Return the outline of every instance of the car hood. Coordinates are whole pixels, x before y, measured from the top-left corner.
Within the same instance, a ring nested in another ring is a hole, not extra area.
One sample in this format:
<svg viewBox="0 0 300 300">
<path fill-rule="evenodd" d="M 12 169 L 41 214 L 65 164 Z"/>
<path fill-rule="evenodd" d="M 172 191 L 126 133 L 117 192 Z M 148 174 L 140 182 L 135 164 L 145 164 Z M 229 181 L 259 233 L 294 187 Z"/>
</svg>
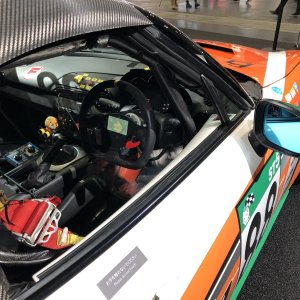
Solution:
<svg viewBox="0 0 300 300">
<path fill-rule="evenodd" d="M 66 39 L 80 38 L 84 34 L 117 28 L 148 25 L 152 23 L 130 3 L 120 0 L 14 0 L 0 0 L 0 67 L 20 57 L 28 54 L 41 47 L 59 44 Z"/>
<path fill-rule="evenodd" d="M 267 66 L 269 52 L 239 45 L 227 43 L 203 40 L 194 40 L 204 48 L 207 53 L 208 53 L 217 61 L 224 67 L 228 69 L 245 75 L 251 78 L 257 82 L 264 88 L 264 82 Z M 297 51 L 286 51 L 286 62 L 285 77 L 300 63 L 299 55 L 296 55 Z M 274 82 L 268 82 L 268 86 L 269 85 L 283 78 L 279 76 Z"/>
</svg>

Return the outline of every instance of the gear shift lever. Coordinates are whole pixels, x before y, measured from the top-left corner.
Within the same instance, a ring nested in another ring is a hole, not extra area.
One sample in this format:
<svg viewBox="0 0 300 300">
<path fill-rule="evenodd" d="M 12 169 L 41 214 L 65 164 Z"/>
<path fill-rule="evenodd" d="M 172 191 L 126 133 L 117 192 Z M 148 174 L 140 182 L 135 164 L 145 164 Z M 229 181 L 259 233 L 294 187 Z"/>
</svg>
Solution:
<svg viewBox="0 0 300 300">
<path fill-rule="evenodd" d="M 58 135 L 57 138 L 56 142 L 54 143 L 48 152 L 44 157 L 41 164 L 46 163 L 48 163 L 50 166 L 51 164 L 58 153 L 64 144 L 65 144 L 66 140 L 67 139 L 62 136 Z"/>
<path fill-rule="evenodd" d="M 61 136 L 57 136 L 57 140 L 56 141 L 50 149 L 50 150 L 45 156 L 40 164 L 41 165 L 38 165 L 36 169 L 30 173 L 27 179 L 23 184 L 24 187 L 28 189 L 34 188 L 38 188 L 44 185 L 50 181 L 52 180 L 51 175 L 49 171 L 51 164 L 58 153 L 64 144 L 65 144 L 66 140 L 65 138 Z"/>
</svg>

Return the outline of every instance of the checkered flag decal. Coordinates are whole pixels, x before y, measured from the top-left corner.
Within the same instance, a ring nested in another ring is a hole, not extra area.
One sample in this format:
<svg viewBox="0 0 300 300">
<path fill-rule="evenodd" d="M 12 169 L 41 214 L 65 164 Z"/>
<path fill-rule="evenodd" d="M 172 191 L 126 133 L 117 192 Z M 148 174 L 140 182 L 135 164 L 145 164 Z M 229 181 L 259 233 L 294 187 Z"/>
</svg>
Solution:
<svg viewBox="0 0 300 300">
<path fill-rule="evenodd" d="M 254 194 L 252 193 L 248 195 L 246 199 L 246 206 L 250 207 L 251 204 L 255 201 Z"/>
</svg>

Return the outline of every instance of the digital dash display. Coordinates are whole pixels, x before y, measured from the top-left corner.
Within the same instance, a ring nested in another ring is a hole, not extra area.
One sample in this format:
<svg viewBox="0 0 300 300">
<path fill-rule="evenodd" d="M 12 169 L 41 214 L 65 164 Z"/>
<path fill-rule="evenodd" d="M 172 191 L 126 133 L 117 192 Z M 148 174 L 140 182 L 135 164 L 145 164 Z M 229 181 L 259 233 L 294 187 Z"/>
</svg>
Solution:
<svg viewBox="0 0 300 300">
<path fill-rule="evenodd" d="M 119 134 L 126 135 L 127 135 L 128 129 L 128 121 L 118 118 L 111 116 L 109 116 L 108 121 L 108 123 L 107 130 L 112 131 Z"/>
</svg>

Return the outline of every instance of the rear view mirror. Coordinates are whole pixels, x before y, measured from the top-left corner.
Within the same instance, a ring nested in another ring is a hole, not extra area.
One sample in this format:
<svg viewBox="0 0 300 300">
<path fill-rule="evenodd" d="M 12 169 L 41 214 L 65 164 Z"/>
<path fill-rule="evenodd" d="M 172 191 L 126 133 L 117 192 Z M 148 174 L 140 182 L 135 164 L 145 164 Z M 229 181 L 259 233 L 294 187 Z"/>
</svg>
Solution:
<svg viewBox="0 0 300 300">
<path fill-rule="evenodd" d="M 264 146 L 291 156 L 300 157 L 300 111 L 298 107 L 293 105 L 273 100 L 263 100 L 258 103 L 256 108 L 254 122 L 254 132 L 259 142 Z"/>
</svg>

